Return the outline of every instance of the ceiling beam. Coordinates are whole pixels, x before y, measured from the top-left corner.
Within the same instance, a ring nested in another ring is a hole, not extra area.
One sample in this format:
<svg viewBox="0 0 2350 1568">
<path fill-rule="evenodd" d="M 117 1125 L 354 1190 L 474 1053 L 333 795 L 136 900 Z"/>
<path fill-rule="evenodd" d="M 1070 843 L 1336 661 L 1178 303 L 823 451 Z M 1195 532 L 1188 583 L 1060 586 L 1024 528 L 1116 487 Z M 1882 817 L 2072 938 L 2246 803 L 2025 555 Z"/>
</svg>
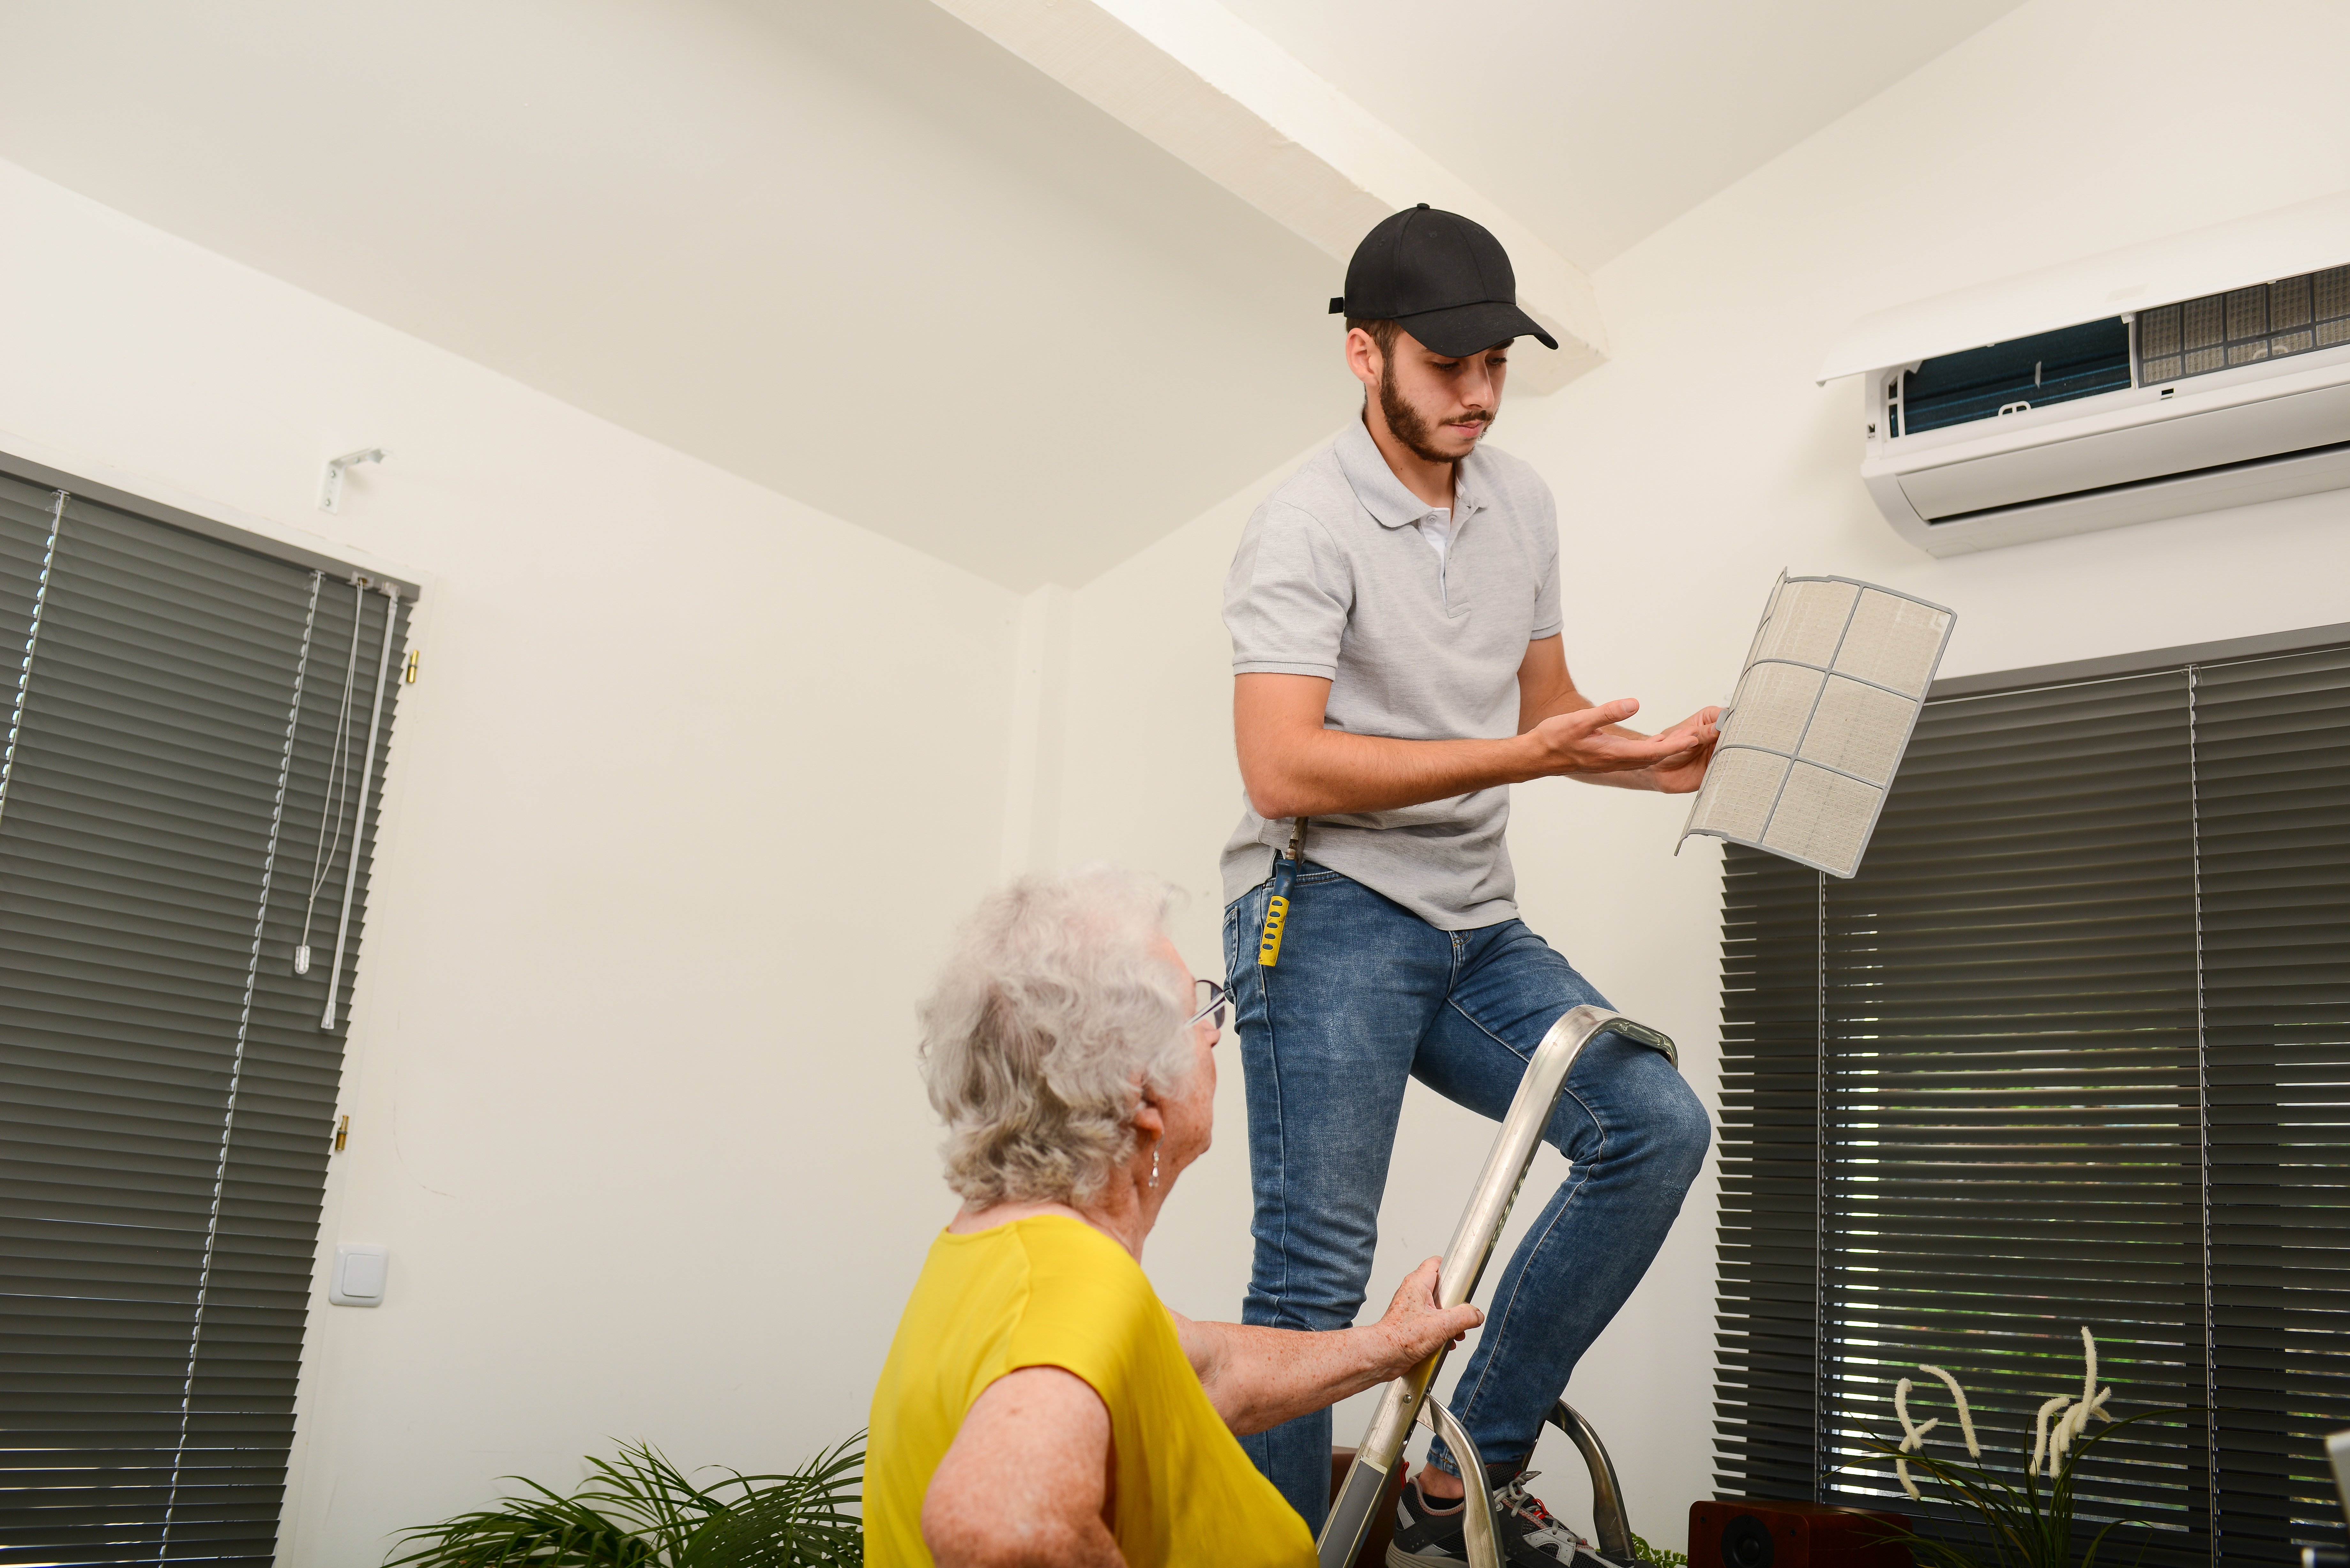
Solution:
<svg viewBox="0 0 2350 1568">
<path fill-rule="evenodd" d="M 937 4 L 1337 259 L 1345 262 L 1366 232 L 1391 213 L 1422 202 L 1473 218 L 1492 231 L 1512 255 L 1520 305 L 1559 338 L 1560 350 L 1523 352 L 1513 358 L 1512 388 L 1543 393 L 1565 385 L 1606 358 L 1606 337 L 1590 279 L 1513 216 L 1214 0 L 937 0 Z"/>
</svg>

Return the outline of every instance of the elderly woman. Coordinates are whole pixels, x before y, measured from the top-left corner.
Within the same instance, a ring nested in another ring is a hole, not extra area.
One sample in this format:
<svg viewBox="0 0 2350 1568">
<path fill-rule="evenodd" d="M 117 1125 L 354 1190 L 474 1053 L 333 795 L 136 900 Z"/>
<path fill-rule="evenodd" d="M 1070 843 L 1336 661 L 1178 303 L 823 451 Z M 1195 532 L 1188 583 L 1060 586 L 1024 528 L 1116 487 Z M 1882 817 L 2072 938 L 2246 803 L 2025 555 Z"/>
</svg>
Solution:
<svg viewBox="0 0 2350 1568">
<path fill-rule="evenodd" d="M 1474 1307 L 1438 1308 L 1433 1258 L 1410 1275 L 1378 1324 L 1338 1332 L 1307 1333 L 1187 1320 L 1160 1303 L 1139 1265 L 1145 1241 L 1181 1173 L 1210 1147 L 1222 989 L 1191 978 L 1161 927 L 1169 895 L 1161 884 L 1099 868 L 1062 878 L 1025 878 L 988 898 L 970 922 L 921 1015 L 928 1094 L 947 1126 L 946 1173 L 964 1205 L 933 1244 L 900 1322 L 872 1404 L 865 1502 L 868 1562 L 875 1568 L 916 1564 L 1308 1565 L 1315 1559 L 1307 1529 L 1234 1440 L 1392 1378 L 1482 1320 Z"/>
</svg>

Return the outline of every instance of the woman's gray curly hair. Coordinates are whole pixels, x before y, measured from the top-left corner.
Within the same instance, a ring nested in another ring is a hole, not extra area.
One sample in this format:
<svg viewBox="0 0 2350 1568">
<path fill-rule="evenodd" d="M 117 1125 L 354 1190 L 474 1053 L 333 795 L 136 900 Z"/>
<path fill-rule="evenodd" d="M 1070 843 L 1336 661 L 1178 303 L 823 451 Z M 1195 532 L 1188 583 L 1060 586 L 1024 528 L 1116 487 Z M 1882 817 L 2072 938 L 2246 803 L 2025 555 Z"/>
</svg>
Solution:
<svg viewBox="0 0 2350 1568">
<path fill-rule="evenodd" d="M 1189 992 L 1154 950 L 1175 890 L 1155 878 L 1107 867 L 1093 867 L 1065 876 L 1022 877 L 989 896 L 962 927 L 941 977 L 920 1006 L 921 1063 L 931 1102 L 949 1128 L 942 1150 L 948 1182 L 967 1202 L 1054 1201 L 1083 1206 L 1099 1192 L 1113 1168 L 1132 1156 L 1139 1087 L 1177 1092 L 1194 1068 L 1185 1023 Z"/>
</svg>

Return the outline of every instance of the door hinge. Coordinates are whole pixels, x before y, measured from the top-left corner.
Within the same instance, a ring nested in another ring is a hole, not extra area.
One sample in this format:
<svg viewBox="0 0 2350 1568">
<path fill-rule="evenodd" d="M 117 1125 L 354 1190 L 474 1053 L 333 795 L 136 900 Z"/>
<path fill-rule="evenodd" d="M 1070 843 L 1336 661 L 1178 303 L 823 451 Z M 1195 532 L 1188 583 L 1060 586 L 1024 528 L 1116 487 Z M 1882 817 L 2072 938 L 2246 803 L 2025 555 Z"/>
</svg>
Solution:
<svg viewBox="0 0 2350 1568">
<path fill-rule="evenodd" d="M 404 665 L 403 683 L 412 685 L 417 681 L 421 659 L 421 649 L 411 649 L 409 653 Z"/>
<path fill-rule="evenodd" d="M 338 1153 L 343 1152 L 346 1147 L 349 1130 L 350 1117 L 347 1114 L 339 1117 L 333 1137 L 333 1151 Z"/>
</svg>

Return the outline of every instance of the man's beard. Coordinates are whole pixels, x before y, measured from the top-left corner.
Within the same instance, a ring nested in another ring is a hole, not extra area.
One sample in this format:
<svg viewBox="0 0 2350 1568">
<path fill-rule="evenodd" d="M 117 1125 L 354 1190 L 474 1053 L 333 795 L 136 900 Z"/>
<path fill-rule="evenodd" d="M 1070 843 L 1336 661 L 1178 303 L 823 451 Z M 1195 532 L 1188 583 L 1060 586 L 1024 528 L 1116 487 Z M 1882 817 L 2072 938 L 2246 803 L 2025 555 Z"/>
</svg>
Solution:
<svg viewBox="0 0 2350 1568">
<path fill-rule="evenodd" d="M 1389 431 L 1414 454 L 1430 463 L 1448 463 L 1457 461 L 1456 455 L 1436 447 L 1436 428 L 1402 397 L 1390 376 L 1382 371 L 1378 384 L 1379 403 Z M 1471 420 L 1489 427 L 1494 416 L 1488 410 L 1466 415 L 1461 422 Z"/>
</svg>

